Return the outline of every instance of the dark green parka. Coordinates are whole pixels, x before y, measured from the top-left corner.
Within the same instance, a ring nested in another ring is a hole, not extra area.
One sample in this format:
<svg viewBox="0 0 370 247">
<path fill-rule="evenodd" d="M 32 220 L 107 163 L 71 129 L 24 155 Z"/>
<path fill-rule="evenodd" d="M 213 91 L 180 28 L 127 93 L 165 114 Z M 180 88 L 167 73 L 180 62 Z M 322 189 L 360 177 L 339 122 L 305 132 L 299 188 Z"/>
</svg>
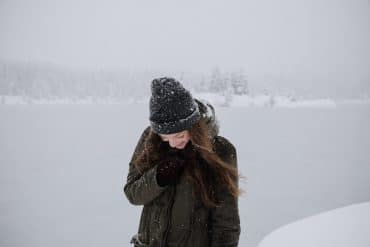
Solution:
<svg viewBox="0 0 370 247">
<path fill-rule="evenodd" d="M 133 155 L 129 165 L 129 170 L 124 188 L 124 192 L 128 200 L 135 205 L 143 205 L 139 226 L 138 233 L 133 236 L 132 240 L 136 246 L 159 247 L 186 247 L 209 246 L 213 247 L 220 246 L 231 247 L 238 246 L 240 231 L 240 222 L 238 204 L 238 199 L 233 197 L 225 187 L 215 184 L 216 197 L 221 204 L 220 207 L 208 209 L 202 204 L 201 200 L 192 196 L 193 187 L 183 174 L 175 185 L 168 185 L 162 188 L 157 184 L 156 177 L 157 164 L 147 170 L 142 174 L 138 171 L 133 163 L 133 161 L 142 150 L 145 139 L 150 131 L 150 127 L 147 127 L 142 134 L 137 144 Z M 197 100 L 202 116 L 207 119 L 209 130 L 213 135 L 213 141 L 214 149 L 221 159 L 237 167 L 237 154 L 234 145 L 225 138 L 218 135 L 218 125 L 214 113 L 213 107 L 207 102 L 203 103 Z"/>
</svg>

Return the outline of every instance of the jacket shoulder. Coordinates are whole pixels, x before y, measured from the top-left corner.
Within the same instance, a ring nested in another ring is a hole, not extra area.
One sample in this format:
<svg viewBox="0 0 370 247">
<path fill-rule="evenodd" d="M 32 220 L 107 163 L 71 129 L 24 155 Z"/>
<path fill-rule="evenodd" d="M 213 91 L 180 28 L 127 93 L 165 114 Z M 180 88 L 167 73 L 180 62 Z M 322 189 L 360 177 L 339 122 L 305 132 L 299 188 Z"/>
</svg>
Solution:
<svg viewBox="0 0 370 247">
<path fill-rule="evenodd" d="M 141 134 L 139 139 L 137 143 L 133 154 L 131 160 L 131 162 L 135 159 L 138 154 L 143 151 L 145 141 L 148 135 L 150 134 L 151 128 L 150 126 L 149 126 L 145 128 Z"/>
<path fill-rule="evenodd" d="M 144 130 L 142 134 L 143 137 L 143 134 L 146 138 L 147 134 L 148 136 L 151 130 L 151 127 L 149 126 L 147 126 Z"/>
<path fill-rule="evenodd" d="M 150 126 L 147 126 L 143 131 L 140 137 L 138 142 L 141 143 L 143 143 L 146 139 L 149 134 L 150 134 L 151 128 Z"/>
</svg>

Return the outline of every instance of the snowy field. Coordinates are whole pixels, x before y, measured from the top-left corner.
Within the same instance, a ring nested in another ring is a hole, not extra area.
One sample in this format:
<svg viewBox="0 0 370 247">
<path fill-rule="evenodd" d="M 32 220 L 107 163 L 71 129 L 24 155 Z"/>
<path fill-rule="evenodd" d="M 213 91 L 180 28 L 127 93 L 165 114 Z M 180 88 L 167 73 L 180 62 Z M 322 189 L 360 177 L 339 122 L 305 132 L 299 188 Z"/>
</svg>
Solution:
<svg viewBox="0 0 370 247">
<path fill-rule="evenodd" d="M 137 229 L 141 207 L 130 205 L 123 194 L 122 188 L 126 178 L 128 163 L 139 136 L 148 123 L 148 106 L 144 104 L 136 105 L 0 105 L 0 247 L 99 246 L 129 246 L 129 240 Z M 370 105 L 353 105 L 340 105 L 334 108 L 248 108 L 240 107 L 228 108 L 216 107 L 216 113 L 221 123 L 220 134 L 232 141 L 237 148 L 240 171 L 248 180 L 239 184 L 246 192 L 240 200 L 241 231 L 240 246 L 256 246 L 267 235 L 279 227 L 318 213 L 357 203 L 370 201 Z"/>
<path fill-rule="evenodd" d="M 329 247 L 327 246 L 344 247 L 352 246 L 359 247 L 370 247 L 370 202 L 364 202 L 351 205 L 320 213 L 286 225 L 276 230 L 263 239 L 257 247 L 313 247 Z"/>
</svg>

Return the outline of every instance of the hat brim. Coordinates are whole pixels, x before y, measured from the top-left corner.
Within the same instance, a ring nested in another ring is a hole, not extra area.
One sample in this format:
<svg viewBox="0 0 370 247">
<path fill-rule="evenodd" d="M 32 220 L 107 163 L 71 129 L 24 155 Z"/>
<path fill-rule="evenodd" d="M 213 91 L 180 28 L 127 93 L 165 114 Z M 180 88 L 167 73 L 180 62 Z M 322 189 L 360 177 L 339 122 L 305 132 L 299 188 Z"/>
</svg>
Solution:
<svg viewBox="0 0 370 247">
<path fill-rule="evenodd" d="M 186 118 L 171 122 L 158 123 L 156 122 L 150 121 L 151 126 L 154 131 L 158 134 L 171 134 L 180 132 L 191 128 L 194 124 L 200 120 L 201 116 L 199 111 L 198 106 L 197 106 L 195 111 L 190 115 Z"/>
</svg>

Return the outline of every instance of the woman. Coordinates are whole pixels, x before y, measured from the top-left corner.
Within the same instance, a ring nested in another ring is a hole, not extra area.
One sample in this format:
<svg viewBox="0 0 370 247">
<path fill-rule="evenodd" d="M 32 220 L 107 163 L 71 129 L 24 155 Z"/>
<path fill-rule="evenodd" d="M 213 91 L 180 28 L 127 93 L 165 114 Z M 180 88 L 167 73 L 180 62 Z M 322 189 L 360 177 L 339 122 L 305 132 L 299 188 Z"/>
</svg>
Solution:
<svg viewBox="0 0 370 247">
<path fill-rule="evenodd" d="M 128 200 L 135 205 L 144 205 L 141 215 L 138 233 L 134 235 L 131 241 L 136 246 L 175 247 L 184 246 L 238 246 L 240 232 L 240 222 L 238 204 L 238 197 L 240 193 L 238 186 L 237 156 L 235 148 L 231 142 L 218 134 L 219 125 L 215 117 L 214 108 L 209 103 L 193 98 L 190 92 L 183 87 L 181 83 L 172 78 L 163 77 L 153 80 L 151 86 L 152 95 L 150 99 L 150 125 L 142 133 L 129 164 L 130 165 L 124 192 Z"/>
</svg>

